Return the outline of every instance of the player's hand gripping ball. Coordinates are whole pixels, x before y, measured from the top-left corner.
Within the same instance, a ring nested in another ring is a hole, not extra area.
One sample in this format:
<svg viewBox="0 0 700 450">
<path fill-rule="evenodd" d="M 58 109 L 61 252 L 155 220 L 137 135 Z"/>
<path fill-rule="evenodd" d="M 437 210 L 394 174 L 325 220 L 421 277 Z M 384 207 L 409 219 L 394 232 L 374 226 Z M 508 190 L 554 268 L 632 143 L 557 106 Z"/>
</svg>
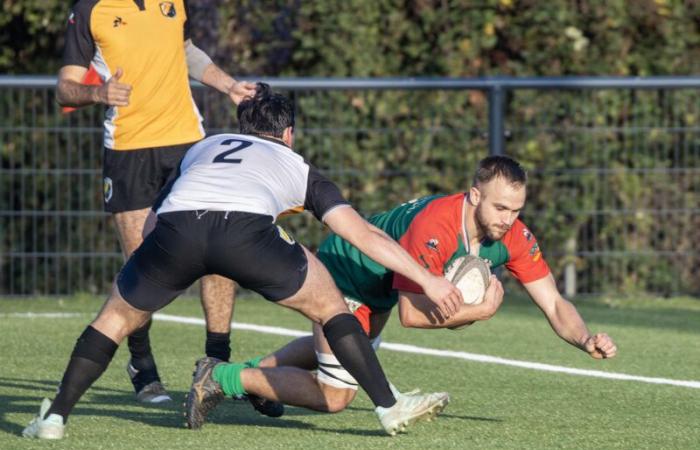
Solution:
<svg viewBox="0 0 700 450">
<path fill-rule="evenodd" d="M 490 277 L 490 270 L 488 264 L 482 259 L 476 256 L 470 255 L 458 258 L 445 270 L 445 277 L 450 281 L 461 291 L 465 304 L 475 305 L 479 304 L 483 301 L 485 292 L 489 285 Z"/>
</svg>

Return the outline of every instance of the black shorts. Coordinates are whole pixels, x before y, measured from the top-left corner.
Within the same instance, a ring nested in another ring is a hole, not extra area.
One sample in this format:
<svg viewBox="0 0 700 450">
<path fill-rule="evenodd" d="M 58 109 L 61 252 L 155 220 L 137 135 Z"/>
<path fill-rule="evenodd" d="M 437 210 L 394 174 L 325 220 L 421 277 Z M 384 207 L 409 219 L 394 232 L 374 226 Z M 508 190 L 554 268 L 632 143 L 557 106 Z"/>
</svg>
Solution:
<svg viewBox="0 0 700 450">
<path fill-rule="evenodd" d="M 175 173 L 181 160 L 187 151 L 194 143 L 133 150 L 114 150 L 104 147 L 103 170 L 103 183 L 104 205 L 105 211 L 115 213 L 143 209 L 152 206 L 162 188 L 168 182 L 171 175 Z"/>
<path fill-rule="evenodd" d="M 294 241 L 279 227 L 274 224 L 270 216 L 240 212 L 183 211 L 160 214 L 154 229 L 126 263 L 117 277 L 117 285 L 122 296 L 133 307 L 145 311 L 157 311 L 168 304 L 198 279 L 205 275 L 216 274 L 232 279 L 245 288 L 253 290 L 271 301 L 279 301 L 290 297 L 299 291 L 306 278 L 308 262 L 302 246 Z"/>
</svg>

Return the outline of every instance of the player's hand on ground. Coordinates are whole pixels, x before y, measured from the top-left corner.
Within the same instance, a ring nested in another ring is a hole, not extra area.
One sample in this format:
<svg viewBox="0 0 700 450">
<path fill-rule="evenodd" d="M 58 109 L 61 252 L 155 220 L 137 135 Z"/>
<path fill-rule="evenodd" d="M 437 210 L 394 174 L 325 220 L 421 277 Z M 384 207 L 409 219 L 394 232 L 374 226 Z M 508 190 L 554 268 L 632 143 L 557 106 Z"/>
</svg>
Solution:
<svg viewBox="0 0 700 450">
<path fill-rule="evenodd" d="M 585 351 L 589 353 L 594 359 L 605 359 L 614 357 L 617 352 L 617 348 L 612 339 L 606 333 L 599 333 L 589 337 L 585 342 L 584 347 Z"/>
<path fill-rule="evenodd" d="M 128 106 L 130 94 L 132 89 L 131 85 L 118 82 L 123 75 L 123 69 L 118 67 L 113 76 L 105 83 L 96 89 L 96 103 L 102 103 L 111 106 Z"/>
<path fill-rule="evenodd" d="M 443 277 L 431 276 L 426 286 L 424 286 L 424 292 L 436 305 L 444 318 L 448 318 L 457 313 L 464 301 L 461 293 L 453 284 Z"/>
<path fill-rule="evenodd" d="M 242 81 L 238 81 L 231 85 L 228 91 L 228 94 L 232 101 L 237 105 L 244 99 L 247 97 L 253 97 L 256 92 L 256 84 L 254 83 Z"/>
<path fill-rule="evenodd" d="M 502 303 L 504 295 L 504 289 L 502 284 L 495 275 L 491 274 L 490 276 L 489 285 L 485 292 L 483 301 L 482 303 L 489 313 L 489 319 L 498 310 Z"/>
</svg>

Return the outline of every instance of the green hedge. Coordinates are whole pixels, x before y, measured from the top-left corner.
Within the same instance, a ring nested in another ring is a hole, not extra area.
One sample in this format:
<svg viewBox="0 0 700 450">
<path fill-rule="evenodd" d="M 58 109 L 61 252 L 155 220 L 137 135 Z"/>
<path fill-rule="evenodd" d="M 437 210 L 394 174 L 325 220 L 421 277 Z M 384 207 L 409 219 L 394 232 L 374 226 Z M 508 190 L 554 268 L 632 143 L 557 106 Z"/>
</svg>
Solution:
<svg viewBox="0 0 700 450">
<path fill-rule="evenodd" d="M 445 76 L 679 75 L 697 74 L 700 62 L 700 3 L 692 1 L 572 1 L 568 2 L 502 1 L 465 2 L 455 1 L 225 1 L 203 0 L 192 3 L 193 39 L 234 75 L 325 77 Z M 531 170 L 532 182 L 525 218 L 538 236 L 557 275 L 567 263 L 575 263 L 582 291 L 613 291 L 700 292 L 697 251 L 700 150 L 698 92 L 581 91 L 565 92 L 520 91 L 508 94 L 507 149 Z M 346 194 L 363 212 L 371 213 L 420 195 L 466 189 L 476 161 L 487 155 L 487 106 L 485 94 L 474 91 L 337 91 L 294 94 L 299 110 L 299 149 L 343 186 Z M 59 66 L 67 4 L 58 0 L 6 0 L 0 15 L 0 70 L 4 73 L 55 73 Z M 42 137 L 50 125 L 75 126 L 76 119 L 50 115 L 46 124 L 34 123 L 32 130 L 12 136 L 0 150 L 2 167 L 17 169 L 17 162 L 43 168 L 34 152 L 45 142 L 52 142 L 50 152 L 74 152 L 72 161 L 97 169 L 100 164 L 89 151 L 99 152 L 99 144 L 61 131 L 56 141 Z M 2 112 L 3 126 L 21 126 L 46 100 L 43 96 L 18 106 L 19 98 L 10 99 Z M 293 218 L 291 226 L 302 241 L 317 243 L 324 232 L 307 218 Z M 2 199 L 1 210 L 60 204 L 47 191 L 23 201 Z M 209 128 L 231 129 L 231 108 L 223 104 L 204 112 Z M 105 224 L 80 229 L 88 246 L 117 250 L 103 238 Z M 55 225 L 24 222 L 19 234 L 51 233 Z M 83 193 L 84 178 L 59 191 Z M 32 182 L 50 187 L 50 175 L 38 175 Z M 568 255 L 564 243 L 574 240 L 577 252 Z M 93 200 L 78 203 L 77 208 L 99 208 Z M 91 285 L 100 287 L 101 269 L 89 269 L 97 275 Z M 22 251 L 40 251 L 30 238 Z M 99 127 L 98 114 L 91 114 L 89 127 Z M 3 186 L 22 181 L 16 177 L 2 180 Z M 6 237 L 2 248 L 18 247 Z"/>
</svg>

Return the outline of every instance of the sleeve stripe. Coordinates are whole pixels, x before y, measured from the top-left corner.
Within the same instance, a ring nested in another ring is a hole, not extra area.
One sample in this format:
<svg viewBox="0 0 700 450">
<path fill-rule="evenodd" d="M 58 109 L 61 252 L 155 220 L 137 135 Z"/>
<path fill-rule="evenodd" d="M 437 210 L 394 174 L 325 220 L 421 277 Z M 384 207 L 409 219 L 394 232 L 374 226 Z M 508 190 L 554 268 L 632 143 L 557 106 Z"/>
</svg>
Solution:
<svg viewBox="0 0 700 450">
<path fill-rule="evenodd" d="M 328 214 L 339 208 L 348 207 L 352 206 L 348 203 L 344 203 L 346 204 L 339 204 L 332 207 L 324 213 L 322 217 L 319 219 L 323 222 L 325 222 L 325 218 L 329 215 Z"/>
</svg>

